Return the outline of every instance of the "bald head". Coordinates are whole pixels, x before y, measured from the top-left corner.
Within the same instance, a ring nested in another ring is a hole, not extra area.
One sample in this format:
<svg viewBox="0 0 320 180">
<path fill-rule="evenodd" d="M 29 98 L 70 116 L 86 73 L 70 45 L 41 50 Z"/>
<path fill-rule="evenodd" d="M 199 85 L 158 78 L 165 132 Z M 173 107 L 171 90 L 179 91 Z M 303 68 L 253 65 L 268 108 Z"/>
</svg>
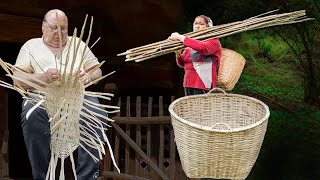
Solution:
<svg viewBox="0 0 320 180">
<path fill-rule="evenodd" d="M 68 19 L 65 13 L 62 11 L 58 9 L 54 9 L 49 11 L 45 14 L 44 19 L 42 25 L 43 38 L 45 43 L 53 47 L 59 47 L 59 26 L 60 26 L 62 42 L 62 44 L 66 44 L 67 40 L 68 32 Z"/>
<path fill-rule="evenodd" d="M 58 15 L 59 20 L 61 18 L 67 21 L 65 22 L 68 22 L 68 19 L 66 15 L 62 10 L 57 9 L 53 9 L 51 10 L 50 10 L 46 13 L 44 17 L 44 21 L 47 21 L 52 19 L 56 19 L 56 15 Z"/>
</svg>

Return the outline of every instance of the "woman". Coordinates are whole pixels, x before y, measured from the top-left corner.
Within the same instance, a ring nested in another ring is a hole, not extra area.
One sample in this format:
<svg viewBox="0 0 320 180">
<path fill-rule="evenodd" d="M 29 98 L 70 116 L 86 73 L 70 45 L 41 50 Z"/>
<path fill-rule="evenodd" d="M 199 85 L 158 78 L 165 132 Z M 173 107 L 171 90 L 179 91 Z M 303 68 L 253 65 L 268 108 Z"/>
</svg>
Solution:
<svg viewBox="0 0 320 180">
<path fill-rule="evenodd" d="M 181 41 L 186 48 L 181 55 L 181 50 L 176 52 L 176 60 L 178 66 L 185 69 L 184 82 L 183 84 L 184 88 L 185 95 L 203 94 L 207 92 L 212 88 L 216 87 L 217 81 L 217 75 L 221 57 L 221 45 L 219 39 L 210 39 L 204 42 L 197 40 L 191 38 L 177 33 L 172 33 L 169 39 L 172 40 L 177 40 Z M 193 31 L 198 31 L 213 26 L 210 18 L 204 15 L 200 15 L 195 18 L 193 25 Z"/>
</svg>

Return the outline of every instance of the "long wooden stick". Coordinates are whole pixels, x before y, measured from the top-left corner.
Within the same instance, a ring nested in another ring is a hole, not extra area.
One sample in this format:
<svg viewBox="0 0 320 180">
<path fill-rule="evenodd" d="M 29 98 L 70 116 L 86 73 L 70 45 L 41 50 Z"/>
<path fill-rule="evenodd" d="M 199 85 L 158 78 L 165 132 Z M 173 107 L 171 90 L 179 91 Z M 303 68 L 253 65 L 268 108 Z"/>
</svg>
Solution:
<svg viewBox="0 0 320 180">
<path fill-rule="evenodd" d="M 188 33 L 184 34 L 184 35 L 197 40 L 204 41 L 214 38 L 220 38 L 232 35 L 238 33 L 246 31 L 264 28 L 274 26 L 283 25 L 302 22 L 304 21 L 313 20 L 313 18 L 307 18 L 306 15 L 305 10 L 302 10 L 289 13 L 285 13 L 274 15 L 264 16 L 278 10 L 274 10 L 250 18 L 243 21 L 239 21 L 231 23 L 210 27 L 202 30 Z M 127 50 L 127 51 L 117 55 L 120 56 L 126 55 L 126 61 L 131 61 L 140 62 L 149 59 L 168 54 L 177 50 L 184 48 L 183 43 L 177 40 L 171 40 L 167 39 L 165 40 L 143 46 Z"/>
</svg>

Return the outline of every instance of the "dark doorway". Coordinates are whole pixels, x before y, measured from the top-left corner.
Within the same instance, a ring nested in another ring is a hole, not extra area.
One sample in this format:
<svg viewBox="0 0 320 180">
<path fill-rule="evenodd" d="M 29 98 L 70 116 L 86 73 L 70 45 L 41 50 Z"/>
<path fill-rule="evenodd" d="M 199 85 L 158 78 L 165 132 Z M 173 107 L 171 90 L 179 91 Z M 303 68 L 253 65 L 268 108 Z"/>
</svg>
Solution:
<svg viewBox="0 0 320 180">
<path fill-rule="evenodd" d="M 9 139 L 9 148 L 8 152 L 9 156 L 9 176 L 14 179 L 19 179 L 32 178 L 31 169 L 26 150 L 23 138 L 22 131 L 20 124 L 20 118 L 22 98 L 20 94 L 12 90 L 8 90 L 8 117 Z M 2 60 L 11 64 L 14 64 L 20 49 L 22 45 L 21 43 L 5 43 L 1 42 L 0 45 L 0 53 Z M 0 73 L 0 77 L 4 77 L 7 83 L 13 84 L 11 78 L 5 77 L 5 72 L 1 67 Z"/>
</svg>

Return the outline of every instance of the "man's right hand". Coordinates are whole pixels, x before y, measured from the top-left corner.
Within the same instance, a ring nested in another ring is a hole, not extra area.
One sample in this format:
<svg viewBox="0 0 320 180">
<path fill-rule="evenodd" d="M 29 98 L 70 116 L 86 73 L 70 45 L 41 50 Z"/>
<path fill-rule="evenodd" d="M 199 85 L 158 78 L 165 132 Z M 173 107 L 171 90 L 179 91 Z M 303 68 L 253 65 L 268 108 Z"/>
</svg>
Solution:
<svg viewBox="0 0 320 180">
<path fill-rule="evenodd" d="M 46 82 L 49 83 L 50 83 L 59 79 L 60 78 L 60 74 L 58 70 L 53 68 L 49 68 L 45 73 L 44 75 L 45 75 Z"/>
</svg>

